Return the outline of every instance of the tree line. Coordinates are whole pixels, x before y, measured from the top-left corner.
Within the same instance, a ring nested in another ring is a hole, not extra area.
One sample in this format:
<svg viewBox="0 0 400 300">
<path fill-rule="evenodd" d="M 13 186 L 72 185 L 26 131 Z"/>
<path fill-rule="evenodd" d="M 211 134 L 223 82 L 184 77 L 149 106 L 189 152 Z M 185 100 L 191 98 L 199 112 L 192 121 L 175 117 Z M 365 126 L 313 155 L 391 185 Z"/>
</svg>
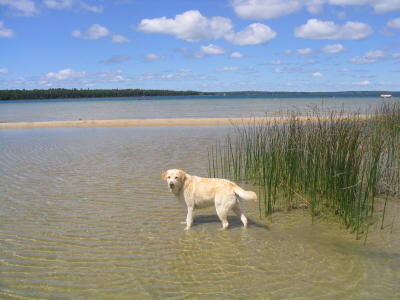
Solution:
<svg viewBox="0 0 400 300">
<path fill-rule="evenodd" d="M 27 90 L 23 89 L 7 90 L 0 90 L 0 100 L 11 100 L 34 99 L 56 99 L 79 98 L 125 97 L 137 97 L 160 96 L 178 96 L 201 95 L 205 93 L 194 91 L 153 90 L 139 89 L 68 89 L 58 88 L 56 89 L 41 89 Z"/>
</svg>

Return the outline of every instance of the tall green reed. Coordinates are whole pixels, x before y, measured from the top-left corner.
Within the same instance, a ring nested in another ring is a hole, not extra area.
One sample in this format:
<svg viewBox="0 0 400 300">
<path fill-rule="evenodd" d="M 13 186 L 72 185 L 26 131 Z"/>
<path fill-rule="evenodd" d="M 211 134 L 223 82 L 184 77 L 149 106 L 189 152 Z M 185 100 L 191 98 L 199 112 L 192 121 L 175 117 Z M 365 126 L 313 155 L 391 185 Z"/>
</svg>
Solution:
<svg viewBox="0 0 400 300">
<path fill-rule="evenodd" d="M 233 134 L 228 136 L 225 141 L 212 147 L 209 157 L 209 175 L 213 177 L 226 177 L 236 180 L 245 180 L 259 186 L 260 207 L 266 216 L 270 216 L 275 211 L 300 207 L 308 207 L 313 221 L 316 216 L 329 214 L 338 216 L 348 229 L 356 233 L 356 237 L 367 236 L 370 220 L 374 217 L 377 193 L 381 193 L 398 195 L 400 191 L 400 126 L 400 102 L 385 103 L 367 116 L 359 114 L 346 115 L 344 111 L 324 113 L 315 110 L 304 118 L 292 112 L 285 121 L 267 118 L 262 122 L 253 122 L 237 125 Z M 387 207 L 385 201 L 384 214 Z M 384 220 L 383 213 L 382 228 Z"/>
</svg>

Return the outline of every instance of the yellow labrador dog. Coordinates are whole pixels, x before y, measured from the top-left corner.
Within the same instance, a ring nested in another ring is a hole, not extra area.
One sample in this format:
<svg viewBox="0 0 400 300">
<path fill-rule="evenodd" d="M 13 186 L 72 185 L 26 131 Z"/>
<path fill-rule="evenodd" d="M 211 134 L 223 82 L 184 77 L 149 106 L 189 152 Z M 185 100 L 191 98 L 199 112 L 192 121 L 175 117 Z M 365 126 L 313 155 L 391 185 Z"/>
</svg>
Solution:
<svg viewBox="0 0 400 300">
<path fill-rule="evenodd" d="M 186 221 L 186 230 L 190 229 L 193 222 L 193 212 L 195 208 L 202 208 L 215 205 L 217 214 L 222 223 L 222 229 L 228 228 L 229 224 L 227 220 L 227 213 L 232 209 L 236 215 L 240 218 L 244 226 L 247 227 L 247 219 L 241 210 L 239 200 L 242 199 L 252 201 L 257 201 L 257 195 L 252 191 L 245 191 L 234 183 L 226 179 L 210 178 L 203 178 L 190 175 L 179 169 L 171 169 L 162 173 L 162 179 L 167 181 L 168 186 L 171 192 L 178 198 L 185 201 L 188 211 Z"/>
</svg>

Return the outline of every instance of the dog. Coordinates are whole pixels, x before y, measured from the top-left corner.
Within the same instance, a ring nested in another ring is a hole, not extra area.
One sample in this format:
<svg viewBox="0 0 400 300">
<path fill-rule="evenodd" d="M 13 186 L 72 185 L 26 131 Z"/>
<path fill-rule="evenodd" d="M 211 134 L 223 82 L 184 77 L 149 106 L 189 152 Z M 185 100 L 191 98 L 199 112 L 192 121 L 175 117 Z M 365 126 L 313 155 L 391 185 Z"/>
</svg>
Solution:
<svg viewBox="0 0 400 300">
<path fill-rule="evenodd" d="M 248 223 L 246 216 L 242 212 L 240 206 L 239 199 L 251 201 L 257 201 L 257 196 L 255 192 L 244 190 L 233 182 L 225 179 L 213 178 L 204 178 L 190 175 L 183 171 L 178 169 L 170 169 L 161 174 L 162 179 L 166 181 L 171 192 L 179 199 L 184 201 L 187 205 L 186 230 L 191 228 L 193 221 L 193 211 L 197 208 L 203 208 L 215 205 L 217 214 L 222 223 L 222 229 L 227 229 L 229 225 L 227 218 L 227 214 L 231 209 L 240 218 L 245 228 Z"/>
</svg>

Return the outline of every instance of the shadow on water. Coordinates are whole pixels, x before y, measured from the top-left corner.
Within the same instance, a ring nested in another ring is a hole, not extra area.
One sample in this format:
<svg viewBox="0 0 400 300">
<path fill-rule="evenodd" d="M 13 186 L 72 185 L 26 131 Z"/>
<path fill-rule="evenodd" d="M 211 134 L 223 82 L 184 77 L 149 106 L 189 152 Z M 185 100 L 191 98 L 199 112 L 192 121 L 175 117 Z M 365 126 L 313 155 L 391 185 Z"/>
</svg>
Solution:
<svg viewBox="0 0 400 300">
<path fill-rule="evenodd" d="M 207 215 L 199 215 L 194 217 L 193 227 L 203 224 L 212 223 L 221 224 L 221 222 L 217 215 L 211 214 Z M 239 217 L 235 216 L 228 216 L 229 228 L 234 228 L 243 227 L 243 225 Z M 269 226 L 265 224 L 259 223 L 248 217 L 247 216 L 248 222 L 248 227 L 254 227 L 261 228 L 269 230 Z"/>
</svg>

